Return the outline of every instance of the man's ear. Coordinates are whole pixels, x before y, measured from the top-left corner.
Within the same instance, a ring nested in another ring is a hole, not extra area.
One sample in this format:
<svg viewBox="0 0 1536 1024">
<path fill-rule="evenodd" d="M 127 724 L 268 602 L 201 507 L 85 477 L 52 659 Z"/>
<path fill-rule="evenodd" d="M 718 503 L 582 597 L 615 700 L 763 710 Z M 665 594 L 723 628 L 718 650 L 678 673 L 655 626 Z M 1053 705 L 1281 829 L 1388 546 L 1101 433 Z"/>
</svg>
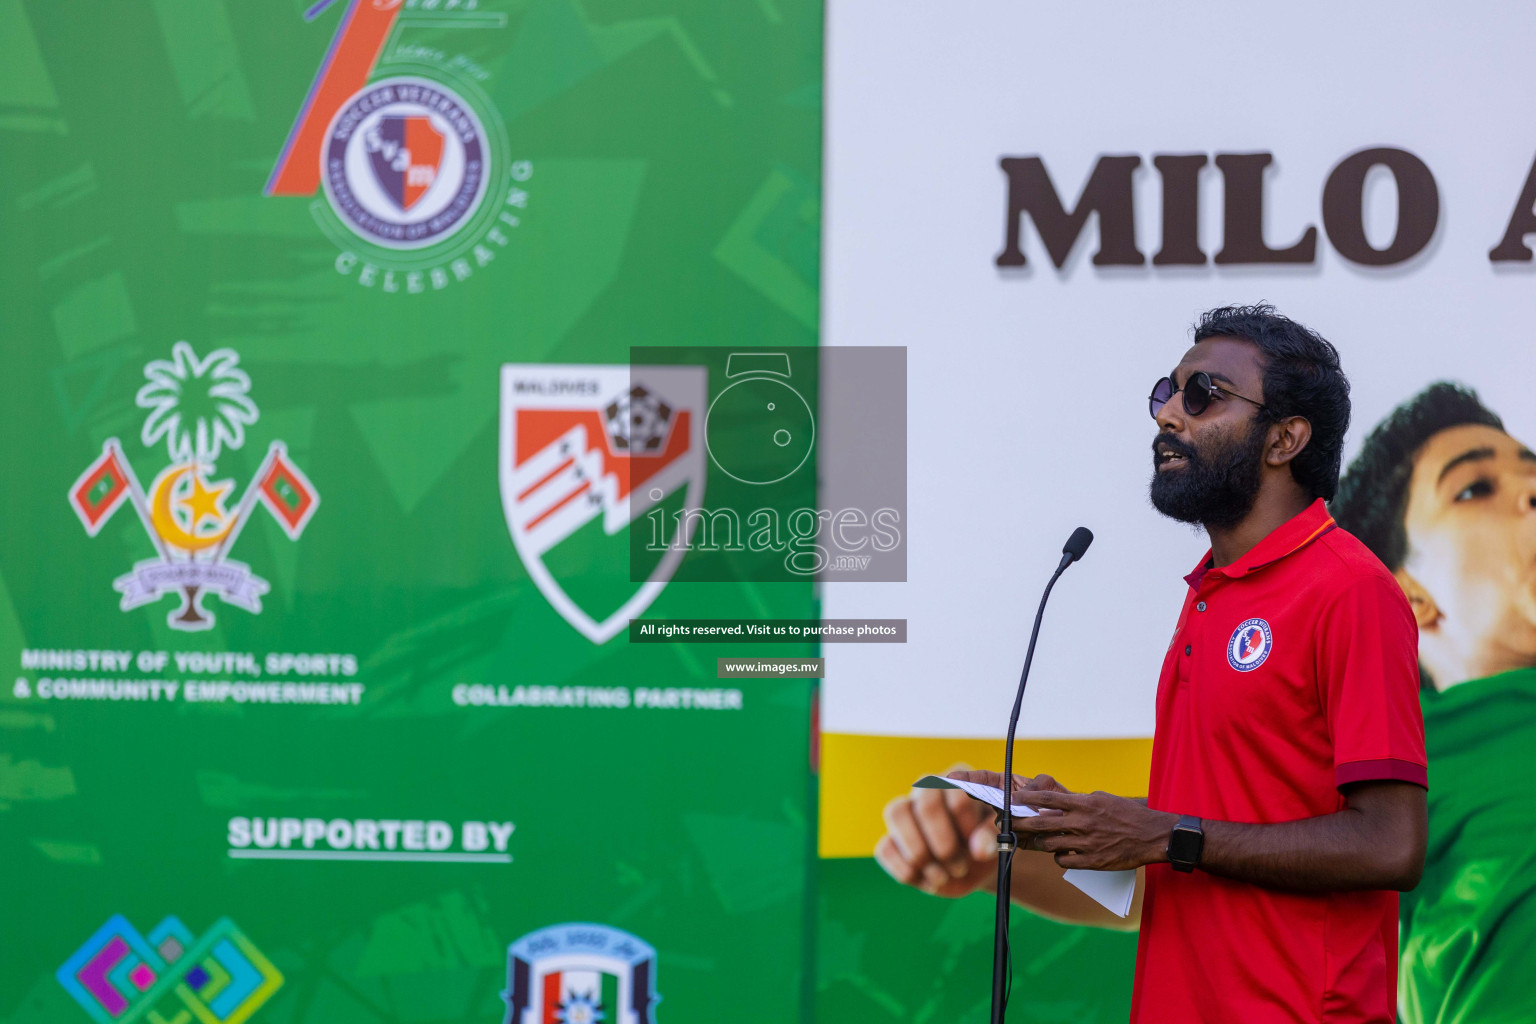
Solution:
<svg viewBox="0 0 1536 1024">
<path fill-rule="evenodd" d="M 1435 626 L 1441 617 L 1437 604 L 1427 590 L 1410 574 L 1404 569 L 1400 568 L 1394 572 L 1394 576 L 1408 599 L 1420 630 L 1424 631 Z"/>
<path fill-rule="evenodd" d="M 1310 440 L 1311 426 L 1308 420 L 1300 416 L 1289 416 L 1272 425 L 1270 432 L 1270 443 L 1265 455 L 1266 463 L 1273 466 L 1283 466 L 1295 458 L 1306 446 Z"/>
</svg>

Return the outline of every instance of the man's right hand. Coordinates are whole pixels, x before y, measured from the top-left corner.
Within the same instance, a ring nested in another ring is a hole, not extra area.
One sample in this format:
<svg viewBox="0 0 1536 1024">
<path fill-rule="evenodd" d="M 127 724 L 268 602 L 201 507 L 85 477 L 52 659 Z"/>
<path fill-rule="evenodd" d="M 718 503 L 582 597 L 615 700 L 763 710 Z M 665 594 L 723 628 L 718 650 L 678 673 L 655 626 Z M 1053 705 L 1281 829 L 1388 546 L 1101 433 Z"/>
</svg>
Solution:
<svg viewBox="0 0 1536 1024">
<path fill-rule="evenodd" d="M 885 871 L 898 881 L 939 896 L 960 897 L 982 888 L 993 892 L 996 876 L 996 824 L 993 809 L 955 789 L 919 789 L 890 801 L 883 813 L 888 832 L 876 845 L 875 857 Z M 1066 790 L 1048 776 L 1013 776 L 1014 803 L 1026 802 L 1018 796 L 1028 789 Z M 948 773 L 948 777 L 1001 788 L 1003 776 L 996 772 L 956 770 Z"/>
</svg>

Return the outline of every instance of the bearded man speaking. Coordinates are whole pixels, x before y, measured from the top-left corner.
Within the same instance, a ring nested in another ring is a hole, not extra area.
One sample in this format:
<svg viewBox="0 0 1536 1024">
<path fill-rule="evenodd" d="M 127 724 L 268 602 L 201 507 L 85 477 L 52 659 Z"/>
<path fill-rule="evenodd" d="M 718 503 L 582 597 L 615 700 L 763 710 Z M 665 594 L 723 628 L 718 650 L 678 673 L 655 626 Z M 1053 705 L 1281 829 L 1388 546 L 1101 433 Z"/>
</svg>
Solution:
<svg viewBox="0 0 1536 1024">
<path fill-rule="evenodd" d="M 1132 1024 L 1313 1022 L 1373 1024 L 1395 1020 L 1398 892 L 1417 885 L 1425 858 L 1427 769 L 1419 701 L 1415 617 L 1392 574 L 1359 540 L 1336 526 L 1323 503 L 1336 492 L 1349 410 L 1348 385 L 1333 344 L 1269 306 L 1216 308 L 1199 318 L 1192 347 L 1151 392 L 1150 411 L 1158 424 L 1150 498 L 1163 515 L 1205 527 L 1211 547 L 1185 579 L 1189 586 L 1159 677 L 1149 795 L 1144 798 L 1070 792 L 1048 776 L 1015 777 L 1015 798 L 1042 813 L 1014 822 L 1021 852 L 1015 859 L 1012 899 L 1056 919 L 1098 924 L 1122 923 L 1061 879 L 1064 868 L 1142 869 L 1131 920 L 1140 930 L 1131 1016 Z M 889 805 L 876 859 L 898 880 L 953 897 L 986 886 L 995 865 L 995 831 L 981 805 L 952 790 L 920 790 Z M 954 772 L 953 776 L 1001 786 L 996 772 Z"/>
</svg>

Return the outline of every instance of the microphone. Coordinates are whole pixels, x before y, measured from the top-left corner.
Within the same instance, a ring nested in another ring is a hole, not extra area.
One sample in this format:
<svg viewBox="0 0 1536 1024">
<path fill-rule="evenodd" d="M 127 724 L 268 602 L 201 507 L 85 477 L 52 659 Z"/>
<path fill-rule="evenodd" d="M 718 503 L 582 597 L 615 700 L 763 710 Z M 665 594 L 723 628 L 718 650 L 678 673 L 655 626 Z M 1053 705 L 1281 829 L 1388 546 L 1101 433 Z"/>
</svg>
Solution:
<svg viewBox="0 0 1536 1024">
<path fill-rule="evenodd" d="M 1060 569 L 1064 569 L 1066 565 L 1081 559 L 1092 542 L 1094 538 L 1092 531 L 1085 527 L 1080 526 L 1074 530 L 1062 549 L 1064 558 Z"/>
<path fill-rule="evenodd" d="M 998 850 L 997 904 L 995 925 L 991 1023 L 1003 1024 L 1009 985 L 1009 927 L 1011 863 L 1016 847 L 1016 837 L 1011 828 L 1012 757 L 1017 723 L 1046 603 L 1055 584 L 1069 565 L 1082 558 L 1093 539 L 1093 533 L 1084 526 L 1074 530 L 1062 549 L 1062 558 L 1046 586 L 1035 618 L 1007 730 L 1003 786 L 1003 803 L 997 840 Z"/>
</svg>

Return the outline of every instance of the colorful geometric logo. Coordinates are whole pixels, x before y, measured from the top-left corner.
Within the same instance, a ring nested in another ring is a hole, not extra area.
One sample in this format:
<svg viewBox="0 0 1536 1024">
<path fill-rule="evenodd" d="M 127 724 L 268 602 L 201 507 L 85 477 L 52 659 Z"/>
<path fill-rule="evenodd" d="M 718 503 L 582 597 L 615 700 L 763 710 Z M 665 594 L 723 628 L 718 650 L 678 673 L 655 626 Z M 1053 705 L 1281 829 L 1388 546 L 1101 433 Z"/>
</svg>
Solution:
<svg viewBox="0 0 1536 1024">
<path fill-rule="evenodd" d="M 225 507 L 233 492 L 233 481 L 212 479 L 221 452 L 243 447 L 246 427 L 256 422 L 260 413 L 249 397 L 250 381 L 234 351 L 223 347 L 200 359 L 187 341 L 176 342 L 170 360 L 154 360 L 145 366 L 146 384 L 137 392 L 136 405 L 149 411 L 140 436 L 146 447 L 165 440 L 172 463 L 156 476 L 148 492 L 143 489 L 117 438 L 107 439 L 102 454 L 73 484 L 67 497 L 90 537 L 96 535 L 119 506 L 130 501 L 160 557 L 136 563 L 133 571 L 114 580 L 123 611 L 158 600 L 167 593 L 180 593 L 182 605 L 168 616 L 170 627 L 195 632 L 211 628 L 215 618 L 203 605 L 204 595 L 215 594 L 225 602 L 257 614 L 269 585 L 244 564 L 226 557 L 258 503 L 267 507 L 289 539 L 297 539 L 318 507 L 320 495 L 290 458 L 282 442 L 274 441 L 234 510 Z"/>
<path fill-rule="evenodd" d="M 508 948 L 507 990 L 501 994 L 508 1007 L 503 1024 L 654 1024 L 654 1007 L 660 998 L 655 992 L 657 956 L 653 947 L 629 933 L 605 925 L 586 923 L 567 923 L 544 928 L 521 937 Z"/>
<path fill-rule="evenodd" d="M 502 370 L 500 480 L 505 516 L 517 553 L 541 593 L 567 622 L 595 644 L 606 643 L 655 600 L 676 572 L 698 523 L 705 482 L 703 412 L 707 396 L 707 368 L 698 366 L 506 364 Z M 608 566 L 630 567 L 627 559 L 592 544 L 604 537 L 621 540 L 621 554 L 627 556 L 627 530 L 649 510 L 684 488 L 684 542 L 669 546 L 636 589 L 627 573 L 616 579 L 604 579 Z M 585 553 L 581 596 L 568 590 L 561 578 Z"/>
<path fill-rule="evenodd" d="M 227 918 L 222 918 L 198 938 L 175 917 L 166 917 L 146 937 L 120 915 L 114 915 L 56 971 L 57 980 L 97 1024 L 195 1024 L 240 1024 L 254 1014 L 283 983 L 283 976 Z"/>
</svg>

